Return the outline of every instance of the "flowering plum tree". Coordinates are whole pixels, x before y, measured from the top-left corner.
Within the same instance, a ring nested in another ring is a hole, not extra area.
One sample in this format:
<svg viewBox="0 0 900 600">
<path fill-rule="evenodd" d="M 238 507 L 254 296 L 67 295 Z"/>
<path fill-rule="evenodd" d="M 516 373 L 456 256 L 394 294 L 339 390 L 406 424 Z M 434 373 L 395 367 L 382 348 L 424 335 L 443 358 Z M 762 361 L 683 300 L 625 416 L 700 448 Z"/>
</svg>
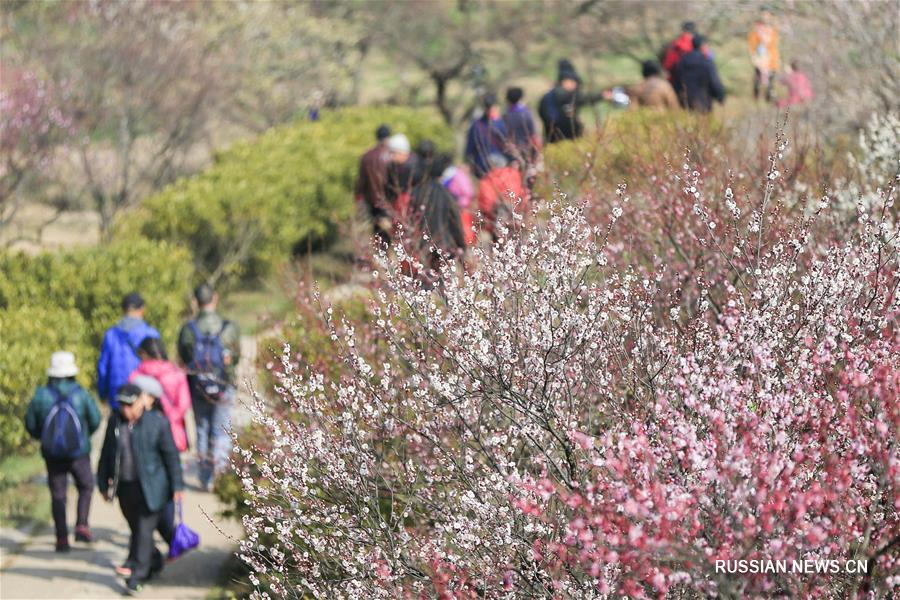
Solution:
<svg viewBox="0 0 900 600">
<path fill-rule="evenodd" d="M 66 90 L 63 86 L 53 86 L 33 71 L 14 68 L 10 66 L 5 68 L 0 94 L 0 153 L 0 230 L 4 229 L 14 218 L 22 203 L 18 193 L 23 183 L 43 169 L 53 148 L 61 139 L 71 134 L 72 120 L 64 105 Z"/>
<path fill-rule="evenodd" d="M 589 597 L 884 595 L 900 582 L 900 463 L 898 457 L 900 357 L 895 179 L 881 193 L 881 203 L 850 222 L 831 220 L 827 200 L 815 199 L 807 211 L 786 212 L 779 196 L 779 145 L 755 194 L 726 191 L 713 203 L 694 165 L 677 174 L 677 196 L 691 201 L 679 234 L 705 253 L 701 262 L 660 252 L 654 222 L 673 195 L 617 193 L 603 210 L 557 197 L 526 227 L 507 234 L 493 248 L 473 250 L 475 266 L 462 274 L 450 260 L 438 265 L 440 286 L 431 291 L 399 264 L 416 260 L 398 246 L 374 273 L 373 321 L 362 330 L 324 306 L 325 323 L 344 369 L 331 380 L 293 359 L 304 348 L 286 348 L 275 388 L 283 409 L 274 411 L 258 396 L 253 417 L 268 432 L 268 446 L 244 447 L 236 461 L 249 505 L 241 556 L 252 568 L 259 595 L 359 598 Z M 868 560 L 866 573 L 726 573 L 717 560 Z M 648 227 L 643 236 L 621 226 L 643 213 Z"/>
</svg>

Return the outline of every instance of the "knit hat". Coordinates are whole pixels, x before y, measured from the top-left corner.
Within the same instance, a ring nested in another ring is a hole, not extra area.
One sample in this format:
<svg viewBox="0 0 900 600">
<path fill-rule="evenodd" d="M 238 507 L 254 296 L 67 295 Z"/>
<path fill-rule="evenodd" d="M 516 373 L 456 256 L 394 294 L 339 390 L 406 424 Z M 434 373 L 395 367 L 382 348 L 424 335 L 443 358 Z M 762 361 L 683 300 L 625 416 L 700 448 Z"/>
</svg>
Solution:
<svg viewBox="0 0 900 600">
<path fill-rule="evenodd" d="M 581 84 L 581 80 L 573 64 L 567 59 L 561 59 L 558 64 L 558 81 L 560 82 L 566 79 L 571 79 Z"/>
<path fill-rule="evenodd" d="M 145 375 L 138 375 L 133 378 L 132 383 L 143 392 L 148 394 L 157 399 L 161 398 L 163 394 L 163 390 L 161 385 L 157 379 L 151 376 Z"/>
<path fill-rule="evenodd" d="M 73 377 L 78 374 L 78 369 L 75 360 L 74 354 L 66 351 L 59 351 L 52 354 L 49 367 L 47 371 L 48 377 L 59 378 L 64 378 Z"/>
<path fill-rule="evenodd" d="M 387 146 L 390 151 L 393 152 L 408 154 L 411 152 L 411 146 L 407 137 L 403 134 L 395 134 L 388 139 Z"/>
</svg>

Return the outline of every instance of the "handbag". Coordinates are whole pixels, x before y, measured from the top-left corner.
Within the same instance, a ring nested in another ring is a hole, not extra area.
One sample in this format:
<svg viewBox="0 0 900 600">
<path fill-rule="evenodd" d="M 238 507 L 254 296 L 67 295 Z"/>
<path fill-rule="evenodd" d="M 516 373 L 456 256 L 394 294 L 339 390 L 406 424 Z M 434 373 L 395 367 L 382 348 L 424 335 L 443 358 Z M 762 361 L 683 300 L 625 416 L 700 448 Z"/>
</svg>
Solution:
<svg viewBox="0 0 900 600">
<path fill-rule="evenodd" d="M 199 535 L 185 524 L 183 520 L 183 513 L 182 504 L 180 501 L 177 507 L 178 513 L 177 518 L 177 522 L 172 541 L 169 548 L 168 559 L 173 560 L 178 557 L 199 545 L 200 541 Z"/>
</svg>

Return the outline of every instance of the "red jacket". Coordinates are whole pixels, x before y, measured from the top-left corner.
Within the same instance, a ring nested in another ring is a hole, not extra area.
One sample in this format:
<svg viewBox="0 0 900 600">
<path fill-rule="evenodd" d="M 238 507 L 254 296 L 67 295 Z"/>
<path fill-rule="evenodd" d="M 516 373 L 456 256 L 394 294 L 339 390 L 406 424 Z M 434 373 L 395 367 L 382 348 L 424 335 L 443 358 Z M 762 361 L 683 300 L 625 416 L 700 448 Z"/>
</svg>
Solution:
<svg viewBox="0 0 900 600">
<path fill-rule="evenodd" d="M 478 194 L 478 206 L 485 222 L 485 229 L 490 232 L 493 228 L 497 218 L 497 202 L 506 203 L 512 211 L 523 214 L 527 206 L 528 196 L 519 170 L 514 165 L 502 168 L 495 168 L 491 170 L 480 180 Z"/>
<path fill-rule="evenodd" d="M 670 44 L 665 53 L 662 63 L 662 67 L 667 71 L 671 73 L 682 57 L 693 50 L 693 34 L 688 32 L 684 32 L 674 41 Z"/>
<path fill-rule="evenodd" d="M 129 381 L 133 380 L 137 375 L 146 375 L 156 378 L 160 383 L 163 389 L 163 396 L 160 400 L 161 407 L 170 424 L 174 441 L 176 446 L 181 453 L 188 449 L 188 443 L 184 419 L 186 413 L 191 406 L 191 398 L 187 378 L 184 372 L 176 365 L 170 362 L 161 360 L 145 360 L 130 374 Z"/>
</svg>

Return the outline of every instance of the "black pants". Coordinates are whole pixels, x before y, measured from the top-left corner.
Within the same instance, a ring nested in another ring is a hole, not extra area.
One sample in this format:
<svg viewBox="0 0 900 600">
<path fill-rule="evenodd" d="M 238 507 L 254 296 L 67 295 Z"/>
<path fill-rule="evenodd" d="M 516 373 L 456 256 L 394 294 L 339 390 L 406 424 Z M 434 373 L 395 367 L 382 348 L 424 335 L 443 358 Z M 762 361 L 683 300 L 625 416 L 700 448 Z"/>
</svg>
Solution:
<svg viewBox="0 0 900 600">
<path fill-rule="evenodd" d="M 51 498 L 51 504 L 57 540 L 68 539 L 67 516 L 66 518 L 68 478 L 69 472 L 73 475 L 78 493 L 76 526 L 87 526 L 92 493 L 94 486 L 94 478 L 91 467 L 89 455 L 85 455 L 75 459 L 67 460 L 45 459 L 48 476 L 48 482 Z"/>
<path fill-rule="evenodd" d="M 150 511 L 147 506 L 139 481 L 119 482 L 117 494 L 122 512 L 128 522 L 131 533 L 128 558 L 126 562 L 133 569 L 129 581 L 139 583 L 147 579 L 152 571 L 161 570 L 163 563 L 162 555 L 155 546 L 153 535 L 158 526 L 163 514 L 164 510 Z"/>
<path fill-rule="evenodd" d="M 762 77 L 762 73 L 759 68 L 755 68 L 754 79 L 754 86 L 753 91 L 755 99 L 758 99 L 761 91 L 764 91 L 766 101 L 771 101 L 772 97 L 775 75 L 777 74 L 770 72 L 764 87 Z"/>
</svg>

